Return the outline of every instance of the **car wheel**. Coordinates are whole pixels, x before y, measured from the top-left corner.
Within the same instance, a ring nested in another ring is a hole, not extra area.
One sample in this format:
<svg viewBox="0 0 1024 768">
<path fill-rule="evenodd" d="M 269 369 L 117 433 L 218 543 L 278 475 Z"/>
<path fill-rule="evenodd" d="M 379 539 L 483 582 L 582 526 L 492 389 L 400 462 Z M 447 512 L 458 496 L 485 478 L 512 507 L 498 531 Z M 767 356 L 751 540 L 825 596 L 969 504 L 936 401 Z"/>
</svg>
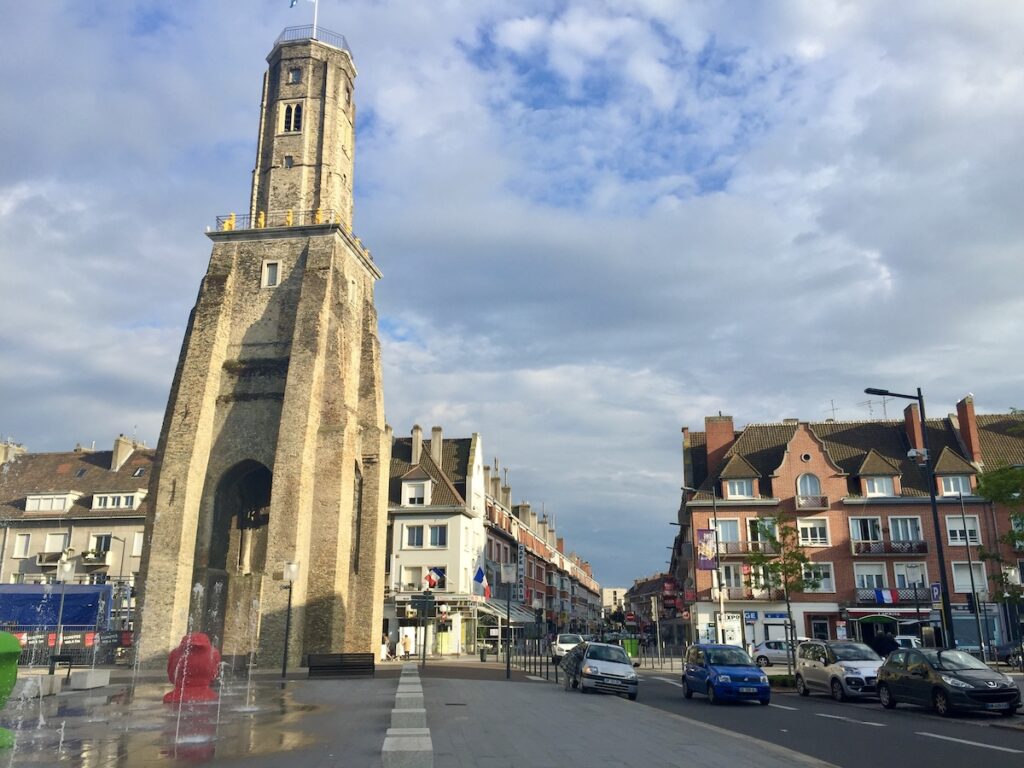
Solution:
<svg viewBox="0 0 1024 768">
<path fill-rule="evenodd" d="M 709 683 L 707 689 L 707 697 L 709 704 L 715 705 L 719 703 L 717 696 L 715 694 L 715 690 L 713 685 Z"/>
<path fill-rule="evenodd" d="M 799 695 L 804 697 L 809 696 L 810 692 L 802 676 L 796 675 L 795 682 L 796 690 Z"/>
<path fill-rule="evenodd" d="M 682 685 L 683 695 L 685 699 L 692 699 L 693 693 L 688 684 L 684 676 L 682 680 Z"/>
<path fill-rule="evenodd" d="M 943 717 L 949 717 L 954 714 L 948 698 L 948 694 L 943 689 L 936 689 L 933 694 L 933 707 L 937 714 Z"/>
<path fill-rule="evenodd" d="M 765 705 L 766 706 L 770 704 L 770 698 L 768 699 L 763 699 L 759 700 L 761 705 Z"/>
<path fill-rule="evenodd" d="M 832 696 L 836 701 L 841 702 L 845 701 L 848 698 L 841 682 L 838 678 L 834 678 L 831 682 L 831 692 Z"/>
<path fill-rule="evenodd" d="M 628 694 L 629 701 L 636 701 L 637 699 L 637 693 L 632 693 Z"/>
<path fill-rule="evenodd" d="M 761 655 L 756 658 L 756 662 L 759 667 L 767 667 L 771 666 L 770 660 L 765 656 Z"/>
<path fill-rule="evenodd" d="M 885 709 L 892 709 L 896 707 L 897 703 L 886 684 L 880 684 L 878 687 L 878 693 L 880 702 Z"/>
</svg>

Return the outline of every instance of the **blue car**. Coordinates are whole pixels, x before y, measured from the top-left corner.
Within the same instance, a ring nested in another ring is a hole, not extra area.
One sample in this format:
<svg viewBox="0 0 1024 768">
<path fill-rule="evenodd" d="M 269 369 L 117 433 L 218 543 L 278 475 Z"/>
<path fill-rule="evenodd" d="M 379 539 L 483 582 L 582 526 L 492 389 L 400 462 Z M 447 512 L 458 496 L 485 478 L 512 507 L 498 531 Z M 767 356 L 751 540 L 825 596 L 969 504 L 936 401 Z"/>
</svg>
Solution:
<svg viewBox="0 0 1024 768">
<path fill-rule="evenodd" d="M 744 650 L 735 646 L 712 644 L 699 644 L 689 647 L 685 658 L 682 683 L 684 697 L 690 700 L 695 692 L 706 695 L 710 703 L 714 704 L 725 701 L 757 700 L 763 705 L 770 704 L 771 692 L 767 677 Z"/>
</svg>

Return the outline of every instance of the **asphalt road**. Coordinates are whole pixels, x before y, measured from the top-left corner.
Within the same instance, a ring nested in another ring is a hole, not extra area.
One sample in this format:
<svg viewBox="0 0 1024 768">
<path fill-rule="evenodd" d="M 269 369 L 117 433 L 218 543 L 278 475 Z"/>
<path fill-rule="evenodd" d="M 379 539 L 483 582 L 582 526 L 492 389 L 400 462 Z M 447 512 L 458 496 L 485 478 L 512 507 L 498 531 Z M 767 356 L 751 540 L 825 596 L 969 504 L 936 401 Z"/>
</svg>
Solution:
<svg viewBox="0 0 1024 768">
<path fill-rule="evenodd" d="M 1024 765 L 1024 731 L 994 726 L 997 721 L 1004 725 L 1024 725 L 1024 715 L 1007 718 L 985 714 L 969 714 L 946 719 L 916 707 L 901 705 L 894 710 L 886 710 L 874 699 L 840 703 L 822 695 L 806 697 L 774 691 L 771 705 L 766 707 L 756 703 L 710 705 L 705 697 L 696 693 L 690 701 L 683 698 L 678 673 L 640 670 L 642 677 L 639 699 L 643 704 L 783 746 L 846 768 L 935 768 L 939 766 L 975 766 L 984 761 L 985 768 L 1019 767 Z"/>
</svg>

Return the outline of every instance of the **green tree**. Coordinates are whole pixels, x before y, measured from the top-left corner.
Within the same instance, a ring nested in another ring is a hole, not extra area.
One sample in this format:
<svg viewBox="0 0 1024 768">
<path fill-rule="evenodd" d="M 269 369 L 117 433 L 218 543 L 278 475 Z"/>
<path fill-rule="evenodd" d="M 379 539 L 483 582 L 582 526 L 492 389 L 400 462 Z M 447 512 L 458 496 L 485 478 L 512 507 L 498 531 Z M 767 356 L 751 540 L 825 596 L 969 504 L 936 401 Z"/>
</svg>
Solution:
<svg viewBox="0 0 1024 768">
<path fill-rule="evenodd" d="M 1011 530 L 998 539 L 1013 548 L 1024 547 L 1024 466 L 1013 465 L 998 468 L 979 475 L 977 488 L 978 494 L 1009 511 Z M 1018 574 L 1017 583 L 1012 583 L 1003 567 L 1004 561 L 997 550 L 982 549 L 979 556 L 998 565 L 997 573 L 989 577 L 995 587 L 992 597 L 997 601 L 1020 600 L 1024 595 L 1024 590 L 1020 583 L 1022 574 Z"/>
<path fill-rule="evenodd" d="M 759 519 L 757 525 L 759 541 L 745 560 L 750 572 L 747 582 L 753 589 L 764 589 L 769 591 L 769 600 L 781 591 L 785 601 L 787 616 L 787 640 L 789 648 L 787 655 L 787 673 L 792 675 L 795 661 L 796 634 L 790 595 L 816 589 L 821 586 L 821 580 L 812 568 L 812 562 L 800 542 L 798 529 L 793 519 L 781 517 Z"/>
</svg>

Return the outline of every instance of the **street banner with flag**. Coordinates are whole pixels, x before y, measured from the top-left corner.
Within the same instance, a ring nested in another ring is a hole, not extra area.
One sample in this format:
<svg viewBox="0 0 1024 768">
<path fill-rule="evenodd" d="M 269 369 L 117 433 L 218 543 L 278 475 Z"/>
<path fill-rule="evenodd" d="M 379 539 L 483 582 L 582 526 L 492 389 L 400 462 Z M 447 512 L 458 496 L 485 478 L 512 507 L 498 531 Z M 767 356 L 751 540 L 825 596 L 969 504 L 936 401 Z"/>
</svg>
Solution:
<svg viewBox="0 0 1024 768">
<path fill-rule="evenodd" d="M 474 581 L 482 585 L 484 598 L 490 598 L 491 592 L 489 584 L 484 571 L 482 567 L 478 567 L 478 569 L 474 576 Z"/>
<path fill-rule="evenodd" d="M 445 577 L 445 573 L 443 569 L 436 567 L 429 569 L 423 580 L 429 589 L 434 587 Z"/>
<path fill-rule="evenodd" d="M 698 561 L 697 570 L 715 570 L 717 561 L 716 544 L 716 531 L 712 529 L 702 529 L 698 531 L 697 545 Z"/>
</svg>

